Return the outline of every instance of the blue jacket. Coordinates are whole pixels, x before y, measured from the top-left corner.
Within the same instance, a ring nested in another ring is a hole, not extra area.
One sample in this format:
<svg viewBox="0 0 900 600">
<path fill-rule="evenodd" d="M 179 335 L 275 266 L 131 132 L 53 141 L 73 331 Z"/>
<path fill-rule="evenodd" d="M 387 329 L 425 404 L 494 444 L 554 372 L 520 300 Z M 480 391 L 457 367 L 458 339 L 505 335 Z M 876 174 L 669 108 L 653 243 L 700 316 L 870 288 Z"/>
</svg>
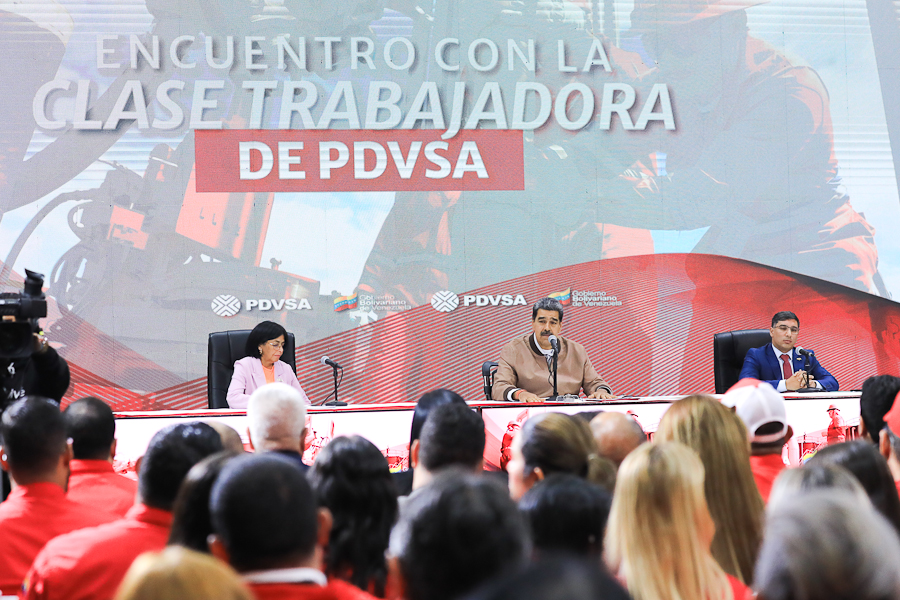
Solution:
<svg viewBox="0 0 900 600">
<path fill-rule="evenodd" d="M 765 381 L 777 389 L 780 381 L 784 378 L 781 361 L 776 357 L 775 352 L 771 344 L 758 348 L 750 349 L 746 355 L 740 375 L 741 379 L 749 377 Z M 837 380 L 820 364 L 814 354 L 809 358 L 810 366 L 810 371 L 813 376 L 826 391 L 837 391 L 839 387 Z M 804 369 L 805 359 L 798 352 L 793 352 L 793 372 Z"/>
</svg>

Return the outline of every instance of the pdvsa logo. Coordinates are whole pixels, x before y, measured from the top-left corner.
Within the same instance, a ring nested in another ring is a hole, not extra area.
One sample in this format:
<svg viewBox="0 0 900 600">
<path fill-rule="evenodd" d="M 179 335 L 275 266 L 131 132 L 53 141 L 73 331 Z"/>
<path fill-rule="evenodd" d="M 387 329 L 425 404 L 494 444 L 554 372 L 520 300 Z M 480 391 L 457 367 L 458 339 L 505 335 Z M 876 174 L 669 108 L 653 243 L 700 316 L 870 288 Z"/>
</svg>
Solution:
<svg viewBox="0 0 900 600">
<path fill-rule="evenodd" d="M 450 312 L 457 308 L 459 304 L 459 298 L 455 293 L 445 290 L 436 293 L 432 296 L 431 303 L 432 307 L 439 312 Z"/>
<path fill-rule="evenodd" d="M 473 306 L 479 307 L 494 306 L 508 306 L 527 305 L 524 295 L 500 294 L 496 295 L 464 295 L 462 298 L 462 305 L 466 307 Z M 439 312 L 450 312 L 456 309 L 460 304 L 460 297 L 451 291 L 444 290 L 436 293 L 432 296 L 431 303 L 432 307 Z"/>
<path fill-rule="evenodd" d="M 222 317 L 231 317 L 237 314 L 241 309 L 241 302 L 235 296 L 222 294 L 213 299 L 211 306 L 212 309 L 215 314 Z"/>
<path fill-rule="evenodd" d="M 250 311 L 256 310 L 263 311 L 312 310 L 309 300 L 304 298 L 298 299 L 293 298 L 283 299 L 248 299 L 242 304 L 241 300 L 232 295 L 223 294 L 216 297 L 211 304 L 211 308 L 216 315 L 224 317 L 231 317 L 237 315 L 241 310 Z"/>
</svg>

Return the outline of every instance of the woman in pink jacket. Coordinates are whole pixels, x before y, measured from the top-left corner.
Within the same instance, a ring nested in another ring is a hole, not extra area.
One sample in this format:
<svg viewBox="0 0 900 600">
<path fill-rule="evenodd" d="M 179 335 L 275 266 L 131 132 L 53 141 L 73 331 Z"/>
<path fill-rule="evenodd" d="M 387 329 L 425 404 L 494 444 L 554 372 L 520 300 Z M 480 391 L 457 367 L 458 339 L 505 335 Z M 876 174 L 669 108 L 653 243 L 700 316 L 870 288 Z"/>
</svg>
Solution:
<svg viewBox="0 0 900 600">
<path fill-rule="evenodd" d="M 270 321 L 263 321 L 252 330 L 247 340 L 246 351 L 249 356 L 235 362 L 233 375 L 227 394 L 227 401 L 230 408 L 246 408 L 251 394 L 258 388 L 268 383 L 282 382 L 292 386 L 300 392 L 307 404 L 310 402 L 298 381 L 295 373 L 289 364 L 279 360 L 283 353 L 287 332 L 281 325 Z"/>
</svg>

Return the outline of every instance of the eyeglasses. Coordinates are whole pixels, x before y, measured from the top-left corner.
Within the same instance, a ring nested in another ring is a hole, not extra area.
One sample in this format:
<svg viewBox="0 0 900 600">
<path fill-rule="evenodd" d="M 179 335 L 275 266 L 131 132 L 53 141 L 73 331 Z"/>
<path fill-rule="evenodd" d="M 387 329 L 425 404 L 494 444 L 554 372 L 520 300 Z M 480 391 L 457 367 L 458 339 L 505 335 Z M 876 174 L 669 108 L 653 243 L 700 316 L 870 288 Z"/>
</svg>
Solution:
<svg viewBox="0 0 900 600">
<path fill-rule="evenodd" d="M 281 349 L 284 348 L 284 342 L 272 341 L 268 341 L 267 344 L 272 347 L 277 349 Z"/>
<path fill-rule="evenodd" d="M 785 325 L 780 325 L 773 328 L 783 333 L 791 332 L 796 335 L 799 331 L 799 327 L 789 327 Z"/>
</svg>

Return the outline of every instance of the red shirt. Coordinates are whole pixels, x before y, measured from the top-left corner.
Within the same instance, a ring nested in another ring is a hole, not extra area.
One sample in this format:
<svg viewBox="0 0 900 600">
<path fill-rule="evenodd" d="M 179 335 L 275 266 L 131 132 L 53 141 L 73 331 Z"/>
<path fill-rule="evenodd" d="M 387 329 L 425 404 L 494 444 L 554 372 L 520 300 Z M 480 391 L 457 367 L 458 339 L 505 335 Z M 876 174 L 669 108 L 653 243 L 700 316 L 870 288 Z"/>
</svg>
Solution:
<svg viewBox="0 0 900 600">
<path fill-rule="evenodd" d="M 827 443 L 832 444 L 841 443 L 845 441 L 844 425 L 844 421 L 838 414 L 832 419 L 826 431 Z"/>
<path fill-rule="evenodd" d="M 105 460 L 82 460 L 78 459 L 70 462 L 71 471 L 68 486 L 67 497 L 73 501 L 91 506 L 102 506 L 107 510 L 123 517 L 135 503 L 135 497 L 137 489 L 137 482 L 124 476 L 117 474 L 113 469 L 112 464 Z"/>
<path fill-rule="evenodd" d="M 118 587 L 135 558 L 144 552 L 161 550 L 166 546 L 172 521 L 171 512 L 136 503 L 128 512 L 126 517 L 110 523 L 61 536 L 49 542 L 38 555 L 26 577 L 20 599 L 107 600 L 113 599 Z"/>
<path fill-rule="evenodd" d="M 327 586 L 322 586 L 312 583 L 250 583 L 249 587 L 258 600 L 376 600 L 375 597 L 344 581 L 335 579 L 330 581 Z"/>
<path fill-rule="evenodd" d="M 782 470 L 786 468 L 780 453 L 750 457 L 750 464 L 752 472 L 758 488 L 763 500 L 767 502 L 769 497 L 774 480 Z"/>
<path fill-rule="evenodd" d="M 14 595 L 19 592 L 23 580 L 36 555 L 49 540 L 61 534 L 115 520 L 117 516 L 99 509 L 78 504 L 66 498 L 64 490 L 54 483 L 35 483 L 16 487 L 5 501 L 0 504 L 0 595 Z"/>
<path fill-rule="evenodd" d="M 730 575 L 726 576 L 731 587 L 734 600 L 749 600 L 753 594 L 751 590 L 744 584 L 737 579 Z"/>
</svg>

